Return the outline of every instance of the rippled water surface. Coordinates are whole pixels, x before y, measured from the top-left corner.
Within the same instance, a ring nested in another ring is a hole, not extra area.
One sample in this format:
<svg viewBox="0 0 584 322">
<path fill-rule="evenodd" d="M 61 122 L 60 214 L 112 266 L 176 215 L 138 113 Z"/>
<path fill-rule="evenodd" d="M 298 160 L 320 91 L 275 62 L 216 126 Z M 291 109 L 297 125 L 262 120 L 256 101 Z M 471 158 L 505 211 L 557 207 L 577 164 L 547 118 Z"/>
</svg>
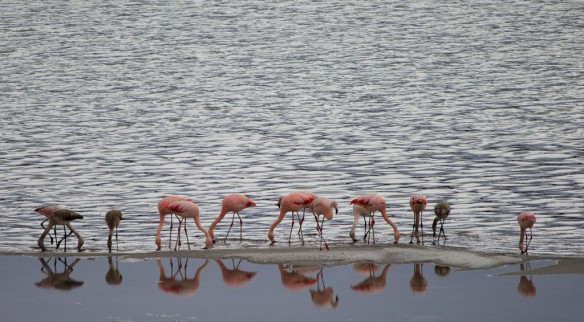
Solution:
<svg viewBox="0 0 584 322">
<path fill-rule="evenodd" d="M 517 214 L 530 210 L 538 215 L 531 254 L 581 255 L 584 244 L 580 234 L 584 225 L 584 62 L 584 8 L 580 1 L 414 1 L 194 1 L 174 2 L 126 1 L 71 2 L 53 1 L 5 1 L 0 4 L 0 188 L 2 250 L 34 250 L 43 218 L 32 210 L 45 203 L 61 203 L 86 216 L 74 224 L 86 239 L 87 250 L 105 250 L 106 230 L 103 218 L 108 209 L 120 208 L 128 220 L 120 228 L 120 251 L 152 250 L 158 218 L 156 204 L 161 197 L 176 194 L 192 197 L 200 206 L 204 225 L 208 226 L 220 210 L 222 196 L 231 193 L 247 193 L 259 206 L 241 213 L 244 220 L 244 245 L 266 245 L 268 227 L 278 214 L 277 197 L 291 191 L 307 190 L 339 201 L 340 210 L 333 222 L 325 224 L 325 235 L 330 243 L 347 243 L 352 216 L 349 200 L 364 193 L 376 193 L 386 198 L 390 214 L 406 238 L 413 220 L 407 199 L 414 193 L 426 194 L 431 208 L 438 200 L 448 200 L 454 209 L 446 225 L 447 245 L 478 250 L 515 252 L 518 239 Z M 390 243 L 389 227 L 378 220 L 378 242 Z M 290 224 L 288 218 L 276 229 L 276 238 L 285 241 Z M 309 245 L 317 240 L 312 220 L 305 224 Z M 228 226 L 228 218 L 215 231 L 223 236 Z M 424 216 L 428 230 L 431 214 L 430 210 Z M 203 240 L 193 238 L 198 247 Z"/>
</svg>

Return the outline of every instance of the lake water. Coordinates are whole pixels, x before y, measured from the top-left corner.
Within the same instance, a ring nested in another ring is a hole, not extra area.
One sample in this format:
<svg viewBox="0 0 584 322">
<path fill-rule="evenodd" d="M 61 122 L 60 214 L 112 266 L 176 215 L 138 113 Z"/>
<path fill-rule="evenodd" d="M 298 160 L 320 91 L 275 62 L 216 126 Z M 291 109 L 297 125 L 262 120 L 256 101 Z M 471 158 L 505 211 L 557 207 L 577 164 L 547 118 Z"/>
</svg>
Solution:
<svg viewBox="0 0 584 322">
<path fill-rule="evenodd" d="M 530 321 L 578 321 L 584 312 L 580 302 L 582 275 L 548 276 L 530 276 L 530 269 L 550 265 L 549 260 L 480 271 L 463 271 L 431 264 L 379 264 L 357 263 L 353 265 L 326 267 L 304 267 L 253 264 L 245 261 L 174 258 L 165 258 L 140 261 L 101 257 L 92 260 L 87 258 L 44 258 L 0 256 L 4 279 L 4 291 L 0 293 L 0 309 L 6 321 L 235 321 L 438 321 L 516 321 L 524 319 Z M 498 276 L 506 272 L 525 272 L 523 276 Z"/>
<path fill-rule="evenodd" d="M 533 211 L 537 216 L 531 254 L 581 256 L 584 245 L 581 232 L 584 227 L 584 15 L 581 1 L 365 1 L 128 1 L 68 2 L 50 1 L 5 1 L 0 4 L 0 181 L 0 251 L 35 251 L 43 217 L 32 210 L 46 203 L 62 203 L 86 216 L 73 224 L 86 239 L 86 251 L 105 251 L 107 230 L 102 218 L 111 207 L 121 209 L 128 220 L 120 228 L 120 252 L 152 251 L 158 218 L 156 204 L 164 195 L 186 195 L 198 203 L 204 225 L 208 226 L 219 212 L 223 195 L 243 192 L 259 205 L 244 211 L 244 242 L 233 247 L 261 247 L 267 244 L 267 229 L 279 212 L 276 205 L 279 195 L 304 189 L 339 201 L 339 215 L 324 227 L 329 243 L 351 243 L 348 234 L 353 219 L 349 201 L 363 193 L 376 193 L 387 199 L 390 214 L 408 243 L 413 217 L 407 202 L 412 194 L 425 194 L 430 202 L 424 220 L 428 230 L 435 202 L 446 199 L 454 209 L 446 225 L 447 245 L 475 250 L 516 253 L 519 236 L 515 218 L 521 211 Z M 390 228 L 378 219 L 377 243 L 391 243 Z M 318 247 L 313 221 L 306 222 L 307 247 Z M 289 217 L 276 230 L 276 239 L 285 240 L 290 226 Z M 216 229 L 217 236 L 225 236 L 229 217 Z M 191 239 L 198 248 L 202 245 L 201 237 Z"/>
</svg>

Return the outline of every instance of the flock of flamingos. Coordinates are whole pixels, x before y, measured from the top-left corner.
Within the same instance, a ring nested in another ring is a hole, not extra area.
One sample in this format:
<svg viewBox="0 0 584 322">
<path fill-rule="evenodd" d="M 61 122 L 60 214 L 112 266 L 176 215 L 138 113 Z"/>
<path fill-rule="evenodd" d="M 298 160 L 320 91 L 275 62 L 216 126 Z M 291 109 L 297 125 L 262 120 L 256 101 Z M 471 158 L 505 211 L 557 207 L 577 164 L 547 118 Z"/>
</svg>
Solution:
<svg viewBox="0 0 584 322">
<path fill-rule="evenodd" d="M 161 250 L 161 233 L 166 215 L 171 215 L 170 231 L 172 240 L 173 214 L 179 222 L 174 250 L 181 245 L 180 235 L 182 226 L 190 249 L 185 219 L 192 218 L 197 226 L 205 236 L 205 249 L 211 248 L 215 241 L 214 230 L 216 226 L 228 213 L 232 213 L 232 220 L 225 238 L 226 240 L 235 220 L 235 216 L 239 218 L 241 236 L 243 221 L 238 213 L 246 208 L 257 206 L 250 198 L 240 194 L 234 194 L 224 197 L 220 213 L 207 230 L 200 222 L 199 209 L 196 203 L 187 198 L 179 196 L 169 196 L 159 200 L 158 207 L 160 219 L 156 235 L 157 250 Z M 306 211 L 311 211 L 315 219 L 322 249 L 322 243 L 329 249 L 323 234 L 324 219 L 331 220 L 338 211 L 338 206 L 336 201 L 307 192 L 295 192 L 279 198 L 278 205 L 280 212 L 278 217 L 272 224 L 267 235 L 271 242 L 275 244 L 274 230 L 282 221 L 287 213 L 291 212 L 292 222 L 289 237 L 289 243 L 291 238 L 295 220 L 299 222 L 298 236 L 303 241 L 302 225 Z M 78 250 L 85 242 L 80 235 L 71 225 L 71 221 L 84 218 L 80 214 L 61 205 L 49 205 L 34 210 L 44 215 L 46 219 L 40 225 L 45 229 L 38 240 L 38 245 L 42 251 L 47 251 L 43 241 L 48 234 L 53 245 L 53 237 L 49 232 L 54 227 L 54 238 L 57 249 L 63 240 L 74 233 L 78 240 Z M 355 229 L 361 217 L 365 220 L 365 233 L 363 239 L 375 243 L 374 218 L 375 212 L 380 212 L 384 220 L 392 227 L 394 235 L 394 243 L 399 243 L 400 233 L 397 227 L 389 218 L 386 211 L 386 203 L 383 197 L 373 194 L 366 194 L 353 199 L 349 204 L 353 206 L 354 220 L 349 236 L 356 242 Z M 413 195 L 409 201 L 410 207 L 414 215 L 410 244 L 415 238 L 419 244 L 419 228 L 423 229 L 422 214 L 426 207 L 427 201 L 423 195 Z M 532 238 L 531 230 L 536 220 L 534 213 L 524 212 L 516 217 L 520 227 L 520 236 L 519 249 L 526 254 Z M 434 208 L 435 217 L 432 225 L 433 237 L 436 237 L 437 224 L 440 223 L 440 229 L 438 233 L 438 241 L 442 235 L 445 239 L 443 224 L 450 214 L 450 206 L 447 202 L 441 201 L 436 204 Z M 105 219 L 109 229 L 108 242 L 108 248 L 111 253 L 112 247 L 112 238 L 115 232 L 117 242 L 117 228 L 122 218 L 122 212 L 114 209 L 107 212 Z M 57 241 L 56 225 L 64 225 L 65 236 Z M 530 232 L 529 240 L 526 233 L 527 228 Z M 49 225 L 43 226 L 47 220 Z M 65 226 L 69 229 L 67 234 Z"/>
</svg>

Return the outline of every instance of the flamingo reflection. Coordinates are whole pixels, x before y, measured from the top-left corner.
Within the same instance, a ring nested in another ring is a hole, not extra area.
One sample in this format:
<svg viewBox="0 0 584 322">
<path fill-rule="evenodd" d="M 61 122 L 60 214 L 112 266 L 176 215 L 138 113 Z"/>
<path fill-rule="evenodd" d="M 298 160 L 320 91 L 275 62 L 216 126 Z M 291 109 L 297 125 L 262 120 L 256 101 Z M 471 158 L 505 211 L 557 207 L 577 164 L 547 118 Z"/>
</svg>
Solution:
<svg viewBox="0 0 584 322">
<path fill-rule="evenodd" d="M 215 260 L 221 271 L 224 284 L 231 287 L 236 288 L 242 287 L 246 285 L 256 276 L 257 272 L 249 272 L 243 271 L 238 268 L 241 263 L 241 258 L 236 266 L 234 258 L 232 259 L 233 269 L 228 269 L 225 265 L 220 259 Z"/>
<path fill-rule="evenodd" d="M 176 272 L 174 272 L 174 267 L 173 258 L 170 258 L 171 273 L 167 278 L 164 267 L 160 259 L 157 259 L 157 264 L 160 272 L 158 284 L 159 289 L 163 292 L 172 295 L 192 296 L 198 291 L 200 284 L 200 276 L 203 271 L 208 265 L 210 261 L 206 259 L 204 264 L 196 270 L 196 272 L 193 278 L 189 279 L 187 271 L 188 267 L 188 258 L 185 260 L 184 267 L 181 258 L 176 258 L 178 268 Z"/>
<path fill-rule="evenodd" d="M 536 288 L 533 281 L 532 280 L 532 276 L 528 277 L 524 275 L 523 274 L 520 278 L 517 288 L 518 292 L 525 297 L 535 297 L 536 295 Z M 525 268 L 525 264 L 521 263 L 520 268 L 521 272 L 527 271 Z M 530 270 L 529 264 L 527 264 L 527 265 Z"/>
<path fill-rule="evenodd" d="M 326 287 L 323 276 L 323 269 L 321 269 L 317 275 L 317 290 L 310 289 L 310 293 L 313 304 L 318 307 L 326 309 L 327 308 L 331 308 L 335 309 L 338 305 L 338 296 L 335 295 L 334 290 L 330 287 Z M 322 283 L 322 289 L 320 288 Z"/>
<path fill-rule="evenodd" d="M 281 276 L 281 281 L 283 286 L 289 290 L 294 291 L 300 291 L 308 288 L 312 285 L 316 284 L 317 280 L 313 278 L 306 276 L 305 274 L 309 273 L 311 269 L 310 270 L 294 269 L 290 266 L 288 269 L 284 264 L 279 264 L 278 266 Z"/>
<path fill-rule="evenodd" d="M 369 266 L 369 275 L 366 279 L 359 283 L 350 287 L 353 291 L 371 295 L 377 294 L 381 292 L 385 289 L 386 285 L 387 278 L 387 274 L 392 265 L 387 263 L 379 276 L 374 275 L 376 270 L 377 270 L 376 265 L 371 263 L 367 263 Z M 359 267 L 364 267 L 363 265 Z"/>
<path fill-rule="evenodd" d="M 373 273 L 377 272 L 379 269 L 379 265 L 369 262 L 363 262 L 359 263 L 354 263 L 353 265 L 353 269 L 357 274 L 362 275 L 370 275 Z"/>
<path fill-rule="evenodd" d="M 410 288 L 414 293 L 419 294 L 424 294 L 427 290 L 427 280 L 424 278 L 423 273 L 423 264 L 419 263 L 415 263 L 414 266 L 414 273 L 411 279 L 410 280 Z"/>
<path fill-rule="evenodd" d="M 118 263 L 117 258 L 116 256 L 116 261 L 114 266 L 113 260 L 111 256 L 109 256 L 108 259 L 109 269 L 105 277 L 106 283 L 113 286 L 120 285 L 122 282 L 122 275 L 118 269 Z"/>
<path fill-rule="evenodd" d="M 434 270 L 435 274 L 440 277 L 445 277 L 449 275 L 450 274 L 451 268 L 448 266 L 435 265 Z"/>
<path fill-rule="evenodd" d="M 51 289 L 63 291 L 69 291 L 78 287 L 82 286 L 84 282 L 75 280 L 70 277 L 70 275 L 80 260 L 78 257 L 71 265 L 67 265 L 67 257 L 64 261 L 60 258 L 49 258 L 47 261 L 43 258 L 38 258 L 42 265 L 41 271 L 47 275 L 46 278 L 36 283 L 36 286 L 47 289 Z M 59 263 L 63 264 L 64 268 L 62 273 L 58 273 L 57 264 Z M 53 260 L 53 270 L 49 264 Z"/>
</svg>

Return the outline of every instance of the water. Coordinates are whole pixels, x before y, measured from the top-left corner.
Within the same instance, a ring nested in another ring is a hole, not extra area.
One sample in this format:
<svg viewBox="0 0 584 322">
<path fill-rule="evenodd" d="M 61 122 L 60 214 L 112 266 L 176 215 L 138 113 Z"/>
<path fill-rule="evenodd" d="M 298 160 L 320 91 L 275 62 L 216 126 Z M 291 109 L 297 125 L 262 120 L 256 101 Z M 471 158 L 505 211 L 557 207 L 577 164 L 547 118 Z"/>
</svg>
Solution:
<svg viewBox="0 0 584 322">
<path fill-rule="evenodd" d="M 13 1 L 0 4 L 0 157 L 1 251 L 35 251 L 42 217 L 32 210 L 45 203 L 62 203 L 86 216 L 74 224 L 86 239 L 86 250 L 106 250 L 104 215 L 111 208 L 120 208 L 128 219 L 120 229 L 120 251 L 153 250 L 159 198 L 173 194 L 189 196 L 199 204 L 205 227 L 217 216 L 223 195 L 244 192 L 259 205 L 244 211 L 244 247 L 267 245 L 267 229 L 278 213 L 277 196 L 304 189 L 339 201 L 340 214 L 324 228 L 330 244 L 346 244 L 352 219 L 349 200 L 364 193 L 377 193 L 388 200 L 390 214 L 405 236 L 413 223 L 407 199 L 418 192 L 428 196 L 430 208 L 439 200 L 448 200 L 454 209 L 446 227 L 449 246 L 488 251 L 517 253 L 518 229 L 515 217 L 522 211 L 534 211 L 538 217 L 531 254 L 580 256 L 584 245 L 580 232 L 584 225 L 584 147 L 584 66 L 582 62 L 584 17 L 580 1 L 535 2 L 529 1 L 450 2 L 354 1 L 259 1 L 109 2 Z M 380 243 L 391 243 L 388 225 L 379 224 L 377 237 Z M 276 231 L 277 240 L 285 240 L 290 224 L 286 219 Z M 305 225 L 309 242 L 316 241 L 313 221 Z M 228 227 L 227 218 L 216 232 L 221 237 Z M 428 230 L 431 213 L 424 216 Z"/>
<path fill-rule="evenodd" d="M 478 271 L 463 271 L 431 264 L 375 264 L 359 263 L 352 265 L 325 267 L 288 267 L 277 265 L 262 265 L 236 260 L 223 260 L 167 258 L 135 262 L 102 257 L 91 260 L 75 258 L 42 258 L 3 256 L 0 259 L 6 279 L 4 288 L 12 290 L 10 294 L 0 293 L 3 318 L 10 321 L 46 320 L 51 321 L 193 321 L 363 321 L 418 321 L 422 320 L 475 321 L 516 321 L 522 319 L 533 321 L 577 321 L 584 311 L 579 302 L 581 275 L 545 276 L 530 276 L 530 269 L 550 265 L 549 261 Z M 524 271 L 524 276 L 498 276 L 503 273 Z M 303 281 L 302 285 L 291 286 L 291 281 Z M 231 278 L 244 275 L 245 279 Z"/>
</svg>

